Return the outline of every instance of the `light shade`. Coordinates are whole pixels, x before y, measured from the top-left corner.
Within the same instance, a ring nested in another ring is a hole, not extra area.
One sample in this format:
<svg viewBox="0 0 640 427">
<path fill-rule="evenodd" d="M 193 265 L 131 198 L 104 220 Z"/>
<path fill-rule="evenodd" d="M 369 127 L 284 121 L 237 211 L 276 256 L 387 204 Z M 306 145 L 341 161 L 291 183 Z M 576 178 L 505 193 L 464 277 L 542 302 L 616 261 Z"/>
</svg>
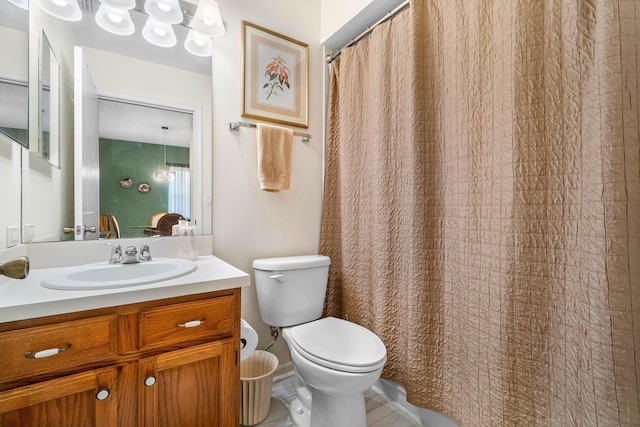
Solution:
<svg viewBox="0 0 640 427">
<path fill-rule="evenodd" d="M 204 34 L 194 30 L 189 30 L 188 34 L 185 40 L 184 46 L 186 50 L 190 53 L 194 55 L 203 57 L 207 57 L 212 55 L 212 43 L 211 36 L 207 34 Z"/>
<path fill-rule="evenodd" d="M 225 29 L 217 2 L 214 0 L 200 0 L 195 13 L 191 24 L 193 28 L 200 32 L 208 34 L 214 37 L 219 37 L 225 35 Z"/>
<path fill-rule="evenodd" d="M 45 12 L 52 16 L 65 21 L 78 21 L 82 19 L 82 13 L 77 0 L 36 0 L 36 4 Z"/>
<path fill-rule="evenodd" d="M 99 7 L 96 13 L 95 18 L 96 23 L 103 29 L 113 34 L 124 36 L 129 36 L 135 32 L 135 28 L 128 10 L 117 8 L 110 6 L 106 3 L 102 3 Z"/>
<path fill-rule="evenodd" d="M 143 37 L 150 43 L 160 47 L 172 47 L 176 45 L 177 41 L 175 34 L 171 25 L 158 21 L 153 16 L 149 16 L 142 31 Z"/>
<path fill-rule="evenodd" d="M 183 22 L 183 16 L 178 0 L 146 0 L 144 7 L 145 12 L 150 16 L 161 22 L 168 24 L 177 24 Z"/>
<path fill-rule="evenodd" d="M 10 3 L 16 6 L 25 10 L 28 10 L 29 8 L 28 0 L 8 0 L 9 2 Z"/>
<path fill-rule="evenodd" d="M 134 0 L 100 0 L 101 3 L 116 8 L 128 10 L 133 9 L 136 5 L 136 1 Z"/>
</svg>

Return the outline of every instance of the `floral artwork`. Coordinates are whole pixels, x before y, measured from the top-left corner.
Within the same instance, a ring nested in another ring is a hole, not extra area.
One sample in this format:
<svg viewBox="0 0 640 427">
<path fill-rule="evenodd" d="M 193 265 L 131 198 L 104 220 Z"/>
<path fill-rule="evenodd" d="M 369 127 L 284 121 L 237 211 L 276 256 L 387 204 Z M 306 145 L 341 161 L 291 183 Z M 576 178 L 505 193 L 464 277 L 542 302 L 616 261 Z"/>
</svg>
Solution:
<svg viewBox="0 0 640 427">
<path fill-rule="evenodd" d="M 243 21 L 243 70 L 244 74 L 242 116 L 308 128 L 308 49 L 307 45 L 271 31 L 248 23 Z"/>
<path fill-rule="evenodd" d="M 289 76 L 290 71 L 281 55 L 276 56 L 273 61 L 267 65 L 265 75 L 268 79 L 268 82 L 264 84 L 263 89 L 266 89 L 267 93 L 266 99 L 268 99 L 273 95 L 277 95 L 277 90 L 284 92 L 285 88 L 290 89 Z"/>
</svg>

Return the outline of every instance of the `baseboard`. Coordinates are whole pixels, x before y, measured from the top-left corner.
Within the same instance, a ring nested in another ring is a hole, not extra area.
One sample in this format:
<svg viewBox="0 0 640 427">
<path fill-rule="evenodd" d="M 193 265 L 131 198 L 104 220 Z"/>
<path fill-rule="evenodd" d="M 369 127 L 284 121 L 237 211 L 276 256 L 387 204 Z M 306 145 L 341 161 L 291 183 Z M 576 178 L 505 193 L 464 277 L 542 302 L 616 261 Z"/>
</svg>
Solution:
<svg viewBox="0 0 640 427">
<path fill-rule="evenodd" d="M 275 372 L 273 381 L 276 382 L 283 380 L 293 375 L 294 372 L 293 367 L 291 362 L 288 362 L 277 367 Z"/>
</svg>

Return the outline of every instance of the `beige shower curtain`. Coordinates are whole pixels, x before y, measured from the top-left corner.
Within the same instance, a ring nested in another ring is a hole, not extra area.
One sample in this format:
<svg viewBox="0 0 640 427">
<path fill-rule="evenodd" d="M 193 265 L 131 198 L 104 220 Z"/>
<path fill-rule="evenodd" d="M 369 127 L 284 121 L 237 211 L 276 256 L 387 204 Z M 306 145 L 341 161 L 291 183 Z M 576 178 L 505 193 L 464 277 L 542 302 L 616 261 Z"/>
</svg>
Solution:
<svg viewBox="0 0 640 427">
<path fill-rule="evenodd" d="M 375 29 L 370 37 L 347 49 L 332 63 L 321 252 L 332 257 L 326 315 L 346 317 L 375 331 L 387 345 L 388 361 L 383 375 L 404 385 L 413 404 L 444 413 L 463 426 L 599 426 L 640 425 L 640 212 L 639 75 L 640 2 L 618 0 L 414 0 L 408 10 Z"/>
</svg>

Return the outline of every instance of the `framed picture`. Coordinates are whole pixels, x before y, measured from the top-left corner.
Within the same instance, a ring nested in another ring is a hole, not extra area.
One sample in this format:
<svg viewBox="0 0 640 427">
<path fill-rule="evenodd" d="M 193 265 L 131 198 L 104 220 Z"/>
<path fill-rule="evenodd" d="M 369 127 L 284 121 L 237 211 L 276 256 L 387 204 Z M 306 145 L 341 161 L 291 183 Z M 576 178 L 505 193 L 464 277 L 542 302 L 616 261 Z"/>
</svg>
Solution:
<svg viewBox="0 0 640 427">
<path fill-rule="evenodd" d="M 306 128 L 308 127 L 308 45 L 242 20 L 242 66 L 243 80 L 242 91 L 243 95 L 242 116 L 257 119 Z"/>
</svg>

